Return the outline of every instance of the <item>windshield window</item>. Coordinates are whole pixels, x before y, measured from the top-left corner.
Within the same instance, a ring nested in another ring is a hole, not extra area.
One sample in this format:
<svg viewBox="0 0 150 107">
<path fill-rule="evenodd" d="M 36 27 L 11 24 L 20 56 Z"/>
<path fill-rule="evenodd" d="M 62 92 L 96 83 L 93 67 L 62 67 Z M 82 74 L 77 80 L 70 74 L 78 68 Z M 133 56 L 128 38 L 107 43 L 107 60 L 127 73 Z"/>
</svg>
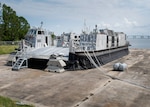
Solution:
<svg viewBox="0 0 150 107">
<path fill-rule="evenodd" d="M 31 35 L 35 35 L 36 34 L 36 30 L 34 29 L 30 29 L 32 30 L 29 30 L 27 34 Z"/>
</svg>

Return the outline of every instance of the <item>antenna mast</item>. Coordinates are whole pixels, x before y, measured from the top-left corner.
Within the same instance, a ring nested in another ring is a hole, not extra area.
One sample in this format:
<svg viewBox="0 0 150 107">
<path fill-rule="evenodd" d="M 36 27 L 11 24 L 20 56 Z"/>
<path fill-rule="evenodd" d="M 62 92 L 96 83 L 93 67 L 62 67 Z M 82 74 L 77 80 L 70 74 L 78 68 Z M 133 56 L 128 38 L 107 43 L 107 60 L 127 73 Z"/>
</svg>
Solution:
<svg viewBox="0 0 150 107">
<path fill-rule="evenodd" d="M 43 21 L 41 21 L 41 25 L 40 27 L 41 29 L 43 25 Z"/>
<path fill-rule="evenodd" d="M 86 24 L 86 19 L 84 19 L 84 27 L 83 31 L 84 33 L 88 33 L 88 28 Z"/>
<path fill-rule="evenodd" d="M 84 19 L 84 32 L 86 32 L 86 19 Z"/>
</svg>

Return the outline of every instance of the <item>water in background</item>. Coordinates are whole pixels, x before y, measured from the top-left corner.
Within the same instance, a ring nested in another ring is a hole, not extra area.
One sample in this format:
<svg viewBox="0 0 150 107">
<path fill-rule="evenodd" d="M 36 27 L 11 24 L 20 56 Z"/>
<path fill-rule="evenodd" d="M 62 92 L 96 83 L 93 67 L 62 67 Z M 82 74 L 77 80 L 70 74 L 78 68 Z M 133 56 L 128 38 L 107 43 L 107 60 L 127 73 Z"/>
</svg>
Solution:
<svg viewBox="0 0 150 107">
<path fill-rule="evenodd" d="M 127 40 L 129 41 L 131 45 L 130 48 L 134 48 L 145 49 L 150 49 L 150 39 L 145 39 L 147 38 L 143 39 L 145 38 L 140 39 L 142 38 L 128 38 Z"/>
</svg>

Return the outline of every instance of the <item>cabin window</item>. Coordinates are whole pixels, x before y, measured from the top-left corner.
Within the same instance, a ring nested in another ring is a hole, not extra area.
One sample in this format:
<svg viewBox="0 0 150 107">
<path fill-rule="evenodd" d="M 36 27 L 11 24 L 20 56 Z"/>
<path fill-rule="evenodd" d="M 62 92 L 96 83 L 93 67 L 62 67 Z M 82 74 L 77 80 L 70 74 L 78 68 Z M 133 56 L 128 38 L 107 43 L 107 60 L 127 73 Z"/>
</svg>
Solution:
<svg viewBox="0 0 150 107">
<path fill-rule="evenodd" d="M 39 35 L 44 34 L 44 31 L 38 31 L 38 33 Z"/>
<path fill-rule="evenodd" d="M 32 29 L 30 30 L 29 30 L 27 34 L 30 35 L 35 35 L 36 34 L 36 30 Z"/>
<path fill-rule="evenodd" d="M 77 36 L 74 37 L 77 38 Z"/>
<path fill-rule="evenodd" d="M 114 43 L 115 40 L 113 35 L 112 38 L 112 46 L 114 46 L 115 41 Z"/>
<path fill-rule="evenodd" d="M 38 31 L 38 34 L 42 34 L 42 32 L 40 31 Z"/>
<path fill-rule="evenodd" d="M 36 34 L 36 30 L 31 30 L 31 34 L 35 35 Z"/>
<path fill-rule="evenodd" d="M 100 30 L 99 30 L 101 34 L 105 34 L 104 30 L 102 29 Z"/>
</svg>

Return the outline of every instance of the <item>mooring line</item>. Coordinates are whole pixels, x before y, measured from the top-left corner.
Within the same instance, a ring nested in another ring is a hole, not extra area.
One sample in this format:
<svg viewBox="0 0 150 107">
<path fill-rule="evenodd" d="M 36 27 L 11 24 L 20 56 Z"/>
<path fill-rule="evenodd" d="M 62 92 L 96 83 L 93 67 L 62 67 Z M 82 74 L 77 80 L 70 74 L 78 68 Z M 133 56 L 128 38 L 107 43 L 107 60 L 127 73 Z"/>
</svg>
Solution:
<svg viewBox="0 0 150 107">
<path fill-rule="evenodd" d="M 112 76 L 108 75 L 104 72 L 105 71 L 107 71 L 101 66 L 99 67 L 94 61 L 88 52 L 89 51 L 84 51 L 84 53 L 92 64 L 100 71 L 101 71 L 102 74 L 114 80 L 117 80 L 128 83 L 133 85 L 138 86 L 145 89 L 150 90 L 150 88 L 148 87 L 137 84 L 130 81 L 124 80 L 117 77 Z M 100 68 L 103 68 L 101 69 L 105 70 L 103 72 Z M 96 57 L 96 56 L 95 55 L 95 57 Z"/>
</svg>

